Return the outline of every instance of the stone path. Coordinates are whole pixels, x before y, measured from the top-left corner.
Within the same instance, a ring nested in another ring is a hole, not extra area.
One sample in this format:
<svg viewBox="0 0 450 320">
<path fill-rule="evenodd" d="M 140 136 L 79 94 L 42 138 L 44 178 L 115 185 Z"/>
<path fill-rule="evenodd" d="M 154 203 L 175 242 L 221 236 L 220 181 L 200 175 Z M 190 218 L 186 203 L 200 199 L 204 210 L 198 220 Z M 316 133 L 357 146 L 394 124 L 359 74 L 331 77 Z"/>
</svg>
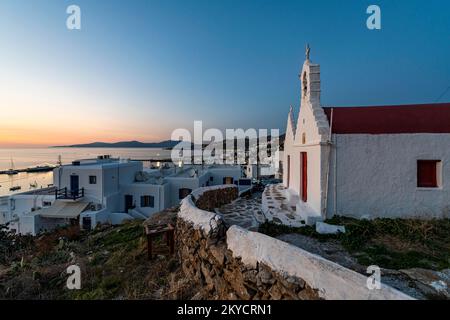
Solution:
<svg viewBox="0 0 450 320">
<path fill-rule="evenodd" d="M 230 225 L 237 225 L 243 228 L 248 229 L 253 231 L 257 231 L 259 224 L 263 223 L 266 219 L 261 209 L 261 200 L 260 195 L 256 194 L 251 198 L 239 198 L 233 202 L 216 209 L 216 212 L 222 214 L 226 222 Z"/>
<path fill-rule="evenodd" d="M 281 184 L 273 184 L 266 187 L 262 196 L 262 205 L 263 211 L 269 220 L 279 224 L 282 224 L 294 227 L 300 227 L 305 225 L 301 218 L 296 213 L 296 203 L 298 203 L 298 199 L 288 199 L 286 195 L 286 188 Z"/>
</svg>

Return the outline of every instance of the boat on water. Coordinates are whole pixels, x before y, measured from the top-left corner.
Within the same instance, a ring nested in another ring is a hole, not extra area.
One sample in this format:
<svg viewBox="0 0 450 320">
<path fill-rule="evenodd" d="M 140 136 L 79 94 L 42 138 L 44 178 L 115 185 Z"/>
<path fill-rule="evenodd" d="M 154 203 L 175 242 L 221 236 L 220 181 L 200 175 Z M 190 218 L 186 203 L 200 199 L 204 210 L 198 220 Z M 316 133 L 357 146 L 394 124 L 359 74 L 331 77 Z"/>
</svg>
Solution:
<svg viewBox="0 0 450 320">
<path fill-rule="evenodd" d="M 31 173 L 40 172 L 45 172 L 52 171 L 55 167 L 53 166 L 48 165 L 44 166 L 39 166 L 26 169 L 25 172 Z"/>
<path fill-rule="evenodd" d="M 11 165 L 10 170 L 9 168 L 6 172 L 5 170 L 5 174 L 10 175 L 15 175 L 19 173 L 18 171 L 14 169 L 14 164 L 12 158 L 11 159 Z"/>
<path fill-rule="evenodd" d="M 6 171 L 5 174 L 10 175 L 14 175 L 18 174 L 18 171 L 10 169 Z"/>
</svg>

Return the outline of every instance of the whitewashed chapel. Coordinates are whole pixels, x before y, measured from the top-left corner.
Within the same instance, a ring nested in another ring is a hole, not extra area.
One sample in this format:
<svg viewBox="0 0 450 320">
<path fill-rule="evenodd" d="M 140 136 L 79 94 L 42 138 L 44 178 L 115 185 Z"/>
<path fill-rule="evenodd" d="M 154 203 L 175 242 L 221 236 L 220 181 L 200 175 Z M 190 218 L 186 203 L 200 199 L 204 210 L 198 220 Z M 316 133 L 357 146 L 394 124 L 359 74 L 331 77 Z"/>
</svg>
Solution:
<svg viewBox="0 0 450 320">
<path fill-rule="evenodd" d="M 298 118 L 295 123 L 292 107 L 288 116 L 285 145 L 283 183 L 286 194 L 295 213 L 308 223 L 329 218 L 335 215 L 359 217 L 450 217 L 450 103 L 414 105 L 364 107 L 322 107 L 320 100 L 321 89 L 320 80 L 320 66 L 309 61 L 309 46 L 300 76 L 301 82 L 301 103 Z"/>
</svg>

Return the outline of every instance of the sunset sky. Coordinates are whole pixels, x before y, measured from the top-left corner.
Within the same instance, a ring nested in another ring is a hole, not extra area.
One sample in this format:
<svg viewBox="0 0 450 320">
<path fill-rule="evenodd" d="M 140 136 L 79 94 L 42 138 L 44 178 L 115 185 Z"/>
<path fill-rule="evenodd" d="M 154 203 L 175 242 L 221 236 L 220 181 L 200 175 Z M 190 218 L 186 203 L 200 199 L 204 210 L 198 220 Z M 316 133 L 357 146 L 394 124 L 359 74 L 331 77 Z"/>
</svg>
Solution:
<svg viewBox="0 0 450 320">
<path fill-rule="evenodd" d="M 124 1 L 0 0 L 0 147 L 43 146 L 104 141 L 138 140 L 148 142 L 170 139 L 171 130 L 181 127 L 191 129 L 195 120 L 203 120 L 204 127 L 231 128 L 278 128 L 284 132 L 289 105 L 299 106 L 299 71 L 303 62 L 305 43 L 311 43 L 311 60 L 322 65 L 322 104 L 335 106 L 370 105 L 435 102 L 450 85 L 450 1 L 375 1 L 382 9 L 382 30 L 372 32 L 366 28 L 366 9 L 373 1 L 336 1 L 198 0 Z M 66 7 L 71 4 L 80 5 L 82 12 L 82 31 L 69 31 L 66 27 Z M 450 90 L 439 101 L 450 102 Z"/>
</svg>

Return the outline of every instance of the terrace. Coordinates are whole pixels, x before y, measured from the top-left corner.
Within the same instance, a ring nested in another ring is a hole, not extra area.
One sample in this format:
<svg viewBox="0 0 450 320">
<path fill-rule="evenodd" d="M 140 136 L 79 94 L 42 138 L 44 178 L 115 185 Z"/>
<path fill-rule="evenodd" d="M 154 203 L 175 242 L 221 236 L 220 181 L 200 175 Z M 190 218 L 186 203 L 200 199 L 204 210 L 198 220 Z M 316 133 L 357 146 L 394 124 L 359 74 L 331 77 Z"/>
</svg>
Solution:
<svg viewBox="0 0 450 320">
<path fill-rule="evenodd" d="M 79 199 L 84 198 L 84 188 L 82 188 L 78 190 L 68 190 L 66 186 L 65 188 L 59 189 L 55 189 L 55 198 L 58 200 L 71 200 L 75 201 Z"/>
</svg>

